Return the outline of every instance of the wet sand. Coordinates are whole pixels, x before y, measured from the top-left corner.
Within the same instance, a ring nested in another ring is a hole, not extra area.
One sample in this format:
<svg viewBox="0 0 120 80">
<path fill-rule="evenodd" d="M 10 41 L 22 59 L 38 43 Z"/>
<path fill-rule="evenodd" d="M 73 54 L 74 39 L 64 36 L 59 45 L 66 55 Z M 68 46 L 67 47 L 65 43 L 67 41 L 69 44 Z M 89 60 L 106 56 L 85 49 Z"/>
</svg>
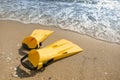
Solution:
<svg viewBox="0 0 120 80">
<path fill-rule="evenodd" d="M 114 43 L 110 43 L 94 39 L 90 37 L 85 35 L 81 35 L 77 33 L 49 26 L 45 26 L 37 24 L 24 24 L 19 22 L 13 21 L 2 21 L 1 19 L 0 24 L 0 80 L 46 80 L 120 80 L 120 45 Z M 42 47 L 44 47 L 47 45 L 52 43 L 57 40 L 62 39 L 67 39 L 77 44 L 82 48 L 84 49 L 84 51 L 80 53 L 64 59 L 58 61 L 48 66 L 43 72 L 37 71 L 30 71 L 21 66 L 20 62 L 20 58 L 24 55 L 21 48 L 21 43 L 24 37 L 30 34 L 34 29 L 46 29 L 56 31 L 50 37 L 45 40 Z"/>
</svg>

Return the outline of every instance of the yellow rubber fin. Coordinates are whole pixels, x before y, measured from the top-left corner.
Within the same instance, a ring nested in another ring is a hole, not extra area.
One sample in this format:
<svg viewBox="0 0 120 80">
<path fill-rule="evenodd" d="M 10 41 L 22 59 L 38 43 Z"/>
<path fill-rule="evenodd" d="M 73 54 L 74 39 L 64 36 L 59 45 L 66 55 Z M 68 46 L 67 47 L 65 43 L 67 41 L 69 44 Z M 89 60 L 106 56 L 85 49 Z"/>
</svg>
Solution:
<svg viewBox="0 0 120 80">
<path fill-rule="evenodd" d="M 62 40 L 59 40 L 50 45 L 47 46 L 47 47 L 40 49 L 35 50 L 31 50 L 28 54 L 28 56 L 29 54 L 28 59 L 33 65 L 35 68 L 37 66 L 39 70 L 42 66 L 43 68 L 43 65 L 51 61 L 55 61 L 69 56 L 73 55 L 82 51 L 83 51 L 83 49 L 79 47 L 79 46 L 75 44 L 70 41 L 64 39 L 60 39 Z"/>
<path fill-rule="evenodd" d="M 27 38 L 24 38 L 23 42 L 22 40 L 23 47 L 30 49 L 35 49 L 39 48 L 42 42 L 48 38 L 46 37 L 48 37 L 54 32 L 50 30 L 48 30 L 37 29 L 33 31 L 31 35 L 26 37 Z"/>
</svg>

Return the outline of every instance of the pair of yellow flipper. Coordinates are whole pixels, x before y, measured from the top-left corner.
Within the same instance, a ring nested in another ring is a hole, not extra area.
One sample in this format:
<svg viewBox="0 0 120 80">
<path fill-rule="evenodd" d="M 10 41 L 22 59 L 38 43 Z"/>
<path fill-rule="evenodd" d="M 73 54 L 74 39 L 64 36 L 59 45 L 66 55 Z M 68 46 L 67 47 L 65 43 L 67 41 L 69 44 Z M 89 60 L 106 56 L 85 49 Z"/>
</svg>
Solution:
<svg viewBox="0 0 120 80">
<path fill-rule="evenodd" d="M 21 60 L 22 65 L 27 68 L 31 70 L 36 69 L 38 70 L 42 68 L 43 67 L 45 67 L 50 63 L 57 60 L 70 56 L 77 53 L 82 52 L 80 51 L 84 50 L 77 45 L 73 43 L 72 42 L 65 39 L 62 39 L 57 41 L 52 44 L 47 46 L 47 47 L 41 49 L 37 49 L 40 48 L 41 45 L 44 40 L 54 32 L 49 30 L 45 30 L 37 29 L 39 30 L 34 30 L 32 34 L 24 39 L 22 43 L 24 48 L 28 49 L 32 49 L 34 50 L 30 50 L 27 55 L 24 56 Z M 23 61 L 26 57 L 27 59 L 30 63 L 31 63 L 33 67 L 31 67 L 24 63 Z"/>
</svg>

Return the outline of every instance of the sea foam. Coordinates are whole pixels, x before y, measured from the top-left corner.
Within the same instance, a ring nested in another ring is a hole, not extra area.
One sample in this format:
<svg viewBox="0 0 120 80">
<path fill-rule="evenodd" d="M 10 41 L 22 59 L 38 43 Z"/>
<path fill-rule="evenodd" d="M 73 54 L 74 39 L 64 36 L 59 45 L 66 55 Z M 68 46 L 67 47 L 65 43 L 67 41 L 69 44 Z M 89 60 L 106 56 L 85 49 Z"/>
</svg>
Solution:
<svg viewBox="0 0 120 80">
<path fill-rule="evenodd" d="M 20 21 L 24 23 L 36 23 L 48 25 L 55 25 L 63 29 L 66 29 L 74 31 L 94 37 L 98 39 L 104 40 L 112 42 L 120 43 L 120 1 L 118 0 L 77 0 L 60 0 L 62 1 L 54 0 L 0 0 L 0 19 L 13 20 L 15 20 Z"/>
</svg>

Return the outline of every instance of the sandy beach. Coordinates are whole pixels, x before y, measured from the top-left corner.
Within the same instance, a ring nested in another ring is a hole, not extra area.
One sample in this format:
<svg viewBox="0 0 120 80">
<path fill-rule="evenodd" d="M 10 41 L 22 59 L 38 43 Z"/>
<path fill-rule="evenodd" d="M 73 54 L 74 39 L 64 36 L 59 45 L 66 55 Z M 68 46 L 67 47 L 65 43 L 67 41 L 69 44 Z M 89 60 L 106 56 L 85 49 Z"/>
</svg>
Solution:
<svg viewBox="0 0 120 80">
<path fill-rule="evenodd" d="M 63 30 L 55 27 L 42 25 L 36 24 L 24 24 L 19 22 L 6 20 L 0 20 L 0 80 L 120 80 L 120 50 L 120 45 L 114 43 L 104 42 L 106 41 L 97 40 L 88 36 L 84 35 L 80 35 L 79 33 L 72 32 L 67 30 Z M 20 48 L 21 48 L 21 43 L 24 38 L 25 37 L 29 35 L 35 29 L 46 29 L 55 31 L 52 35 L 45 40 L 42 47 L 44 47 L 52 43 L 57 40 L 62 39 L 67 39 L 77 44 L 82 48 L 84 49 L 84 51 L 75 55 L 72 56 L 58 61 L 48 66 L 47 67 L 43 72 L 37 71 L 30 71 L 22 66 L 20 62 L 21 57 L 25 55 L 24 54 Z"/>
</svg>

